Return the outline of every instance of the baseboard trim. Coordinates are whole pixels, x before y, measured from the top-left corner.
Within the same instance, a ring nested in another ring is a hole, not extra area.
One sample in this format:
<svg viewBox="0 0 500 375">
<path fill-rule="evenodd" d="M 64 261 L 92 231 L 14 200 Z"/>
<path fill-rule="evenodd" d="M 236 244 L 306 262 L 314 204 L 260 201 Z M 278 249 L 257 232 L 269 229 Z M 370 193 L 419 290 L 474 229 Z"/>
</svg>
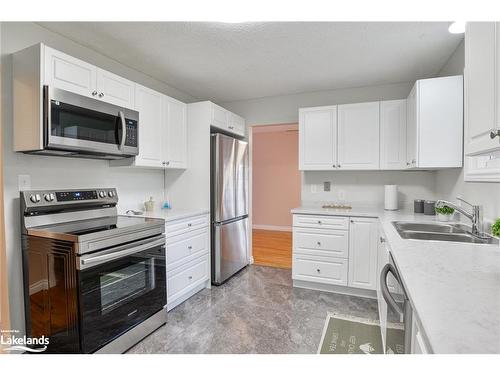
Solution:
<svg viewBox="0 0 500 375">
<path fill-rule="evenodd" d="M 292 231 L 292 227 L 290 226 L 282 226 L 266 225 L 262 225 L 254 224 L 252 227 L 252 229 L 262 230 L 279 231 L 283 231 L 290 232 Z"/>
<path fill-rule="evenodd" d="M 297 280 L 293 280 L 293 287 L 316 290 L 335 293 L 355 296 L 374 299 L 377 299 L 376 291 L 337 285 L 334 285 Z"/>
</svg>

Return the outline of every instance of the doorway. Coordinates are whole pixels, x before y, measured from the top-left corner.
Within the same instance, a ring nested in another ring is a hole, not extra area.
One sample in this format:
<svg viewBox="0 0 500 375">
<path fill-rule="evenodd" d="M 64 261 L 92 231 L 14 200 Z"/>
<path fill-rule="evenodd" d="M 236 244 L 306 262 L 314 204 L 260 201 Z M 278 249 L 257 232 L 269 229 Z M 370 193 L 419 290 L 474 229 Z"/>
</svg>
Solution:
<svg viewBox="0 0 500 375">
<path fill-rule="evenodd" d="M 292 262 L 292 220 L 291 209 L 300 205 L 301 197 L 301 177 L 298 167 L 298 124 L 280 124 L 251 127 L 252 167 L 252 249 L 254 264 L 282 268 L 290 269 Z"/>
</svg>

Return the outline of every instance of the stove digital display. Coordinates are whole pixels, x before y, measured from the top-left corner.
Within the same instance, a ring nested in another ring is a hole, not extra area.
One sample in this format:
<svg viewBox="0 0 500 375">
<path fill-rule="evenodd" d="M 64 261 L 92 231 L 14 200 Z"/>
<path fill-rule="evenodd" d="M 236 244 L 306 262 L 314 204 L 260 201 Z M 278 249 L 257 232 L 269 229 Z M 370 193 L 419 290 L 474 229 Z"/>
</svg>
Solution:
<svg viewBox="0 0 500 375">
<path fill-rule="evenodd" d="M 97 191 L 93 190 L 89 191 L 74 191 L 58 192 L 54 193 L 56 194 L 57 201 L 72 201 L 87 200 L 98 199 Z"/>
</svg>

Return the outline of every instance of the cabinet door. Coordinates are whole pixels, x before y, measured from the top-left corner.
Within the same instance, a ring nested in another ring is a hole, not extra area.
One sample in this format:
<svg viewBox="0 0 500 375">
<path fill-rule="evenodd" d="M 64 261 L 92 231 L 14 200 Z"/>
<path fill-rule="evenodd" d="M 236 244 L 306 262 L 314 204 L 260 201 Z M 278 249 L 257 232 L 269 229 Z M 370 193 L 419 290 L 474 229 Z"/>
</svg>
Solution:
<svg viewBox="0 0 500 375">
<path fill-rule="evenodd" d="M 99 68 L 97 70 L 97 97 L 102 100 L 109 103 L 127 108 L 134 109 L 135 83 L 112 73 Z"/>
<path fill-rule="evenodd" d="M 496 60 L 495 42 L 497 29 L 494 22 L 473 22 L 467 24 L 465 42 L 465 79 L 466 93 L 465 102 L 466 112 L 465 123 L 466 133 L 465 148 L 466 154 L 471 155 L 489 151 L 500 147 L 499 138 L 492 140 L 489 133 L 494 129 L 500 128 L 499 121 L 500 117 L 496 119 L 496 111 L 500 109 L 495 100 L 495 81 L 496 71 L 500 73 L 500 58 Z"/>
<path fill-rule="evenodd" d="M 45 46 L 44 51 L 45 56 L 44 61 L 44 84 L 89 97 L 97 97 L 96 86 L 96 81 L 97 67 L 61 52 Z"/>
<path fill-rule="evenodd" d="M 211 123 L 214 127 L 215 126 L 224 130 L 229 130 L 229 112 L 223 108 L 217 105 L 212 103 L 212 119 Z"/>
<path fill-rule="evenodd" d="M 341 170 L 346 169 L 379 169 L 379 130 L 380 126 L 379 111 L 379 102 L 372 102 L 368 103 L 362 103 L 342 105 L 338 106 L 338 166 Z"/>
<path fill-rule="evenodd" d="M 406 166 L 406 100 L 393 100 L 391 101 L 381 101 L 380 106 L 380 169 L 404 169 Z"/>
<path fill-rule="evenodd" d="M 418 120 L 417 105 L 417 95 L 418 81 L 412 89 L 407 99 L 407 121 L 406 144 L 406 167 L 412 168 L 417 166 L 417 124 Z"/>
<path fill-rule="evenodd" d="M 229 130 L 233 132 L 238 135 L 243 136 L 245 135 L 245 119 L 237 115 L 231 113 L 230 116 Z"/>
<path fill-rule="evenodd" d="M 186 104 L 169 97 L 164 97 L 165 102 L 166 128 L 166 141 L 165 139 L 166 151 L 165 164 L 167 168 L 182 169 L 187 167 L 187 106 Z"/>
<path fill-rule="evenodd" d="M 350 222 L 349 243 L 349 270 L 348 274 L 349 286 L 359 288 L 376 290 L 377 268 L 377 219 L 371 218 L 351 218 Z"/>
<path fill-rule="evenodd" d="M 299 170 L 331 170 L 336 169 L 337 159 L 337 106 L 328 106 L 326 107 L 304 108 L 299 109 Z"/>
<path fill-rule="evenodd" d="M 163 167 L 164 157 L 164 144 L 163 140 L 165 131 L 165 126 L 163 104 L 162 99 L 163 95 L 157 92 L 140 85 L 136 85 L 136 110 L 139 111 L 139 154 L 135 159 L 136 166 L 157 167 Z"/>
</svg>

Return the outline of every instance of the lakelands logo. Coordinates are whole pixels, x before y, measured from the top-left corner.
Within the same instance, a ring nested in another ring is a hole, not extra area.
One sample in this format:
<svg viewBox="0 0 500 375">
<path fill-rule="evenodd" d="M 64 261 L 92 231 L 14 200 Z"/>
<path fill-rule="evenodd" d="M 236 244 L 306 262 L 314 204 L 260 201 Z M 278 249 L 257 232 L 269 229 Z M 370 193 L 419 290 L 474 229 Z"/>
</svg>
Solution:
<svg viewBox="0 0 500 375">
<path fill-rule="evenodd" d="M 15 330 L 2 330 L 0 333 L 0 347 L 2 347 L 2 351 L 17 352 L 25 352 L 38 353 L 46 351 L 49 344 L 49 338 L 44 336 L 33 338 L 35 337 L 28 337 L 25 335 L 19 337 L 19 331 Z"/>
</svg>

